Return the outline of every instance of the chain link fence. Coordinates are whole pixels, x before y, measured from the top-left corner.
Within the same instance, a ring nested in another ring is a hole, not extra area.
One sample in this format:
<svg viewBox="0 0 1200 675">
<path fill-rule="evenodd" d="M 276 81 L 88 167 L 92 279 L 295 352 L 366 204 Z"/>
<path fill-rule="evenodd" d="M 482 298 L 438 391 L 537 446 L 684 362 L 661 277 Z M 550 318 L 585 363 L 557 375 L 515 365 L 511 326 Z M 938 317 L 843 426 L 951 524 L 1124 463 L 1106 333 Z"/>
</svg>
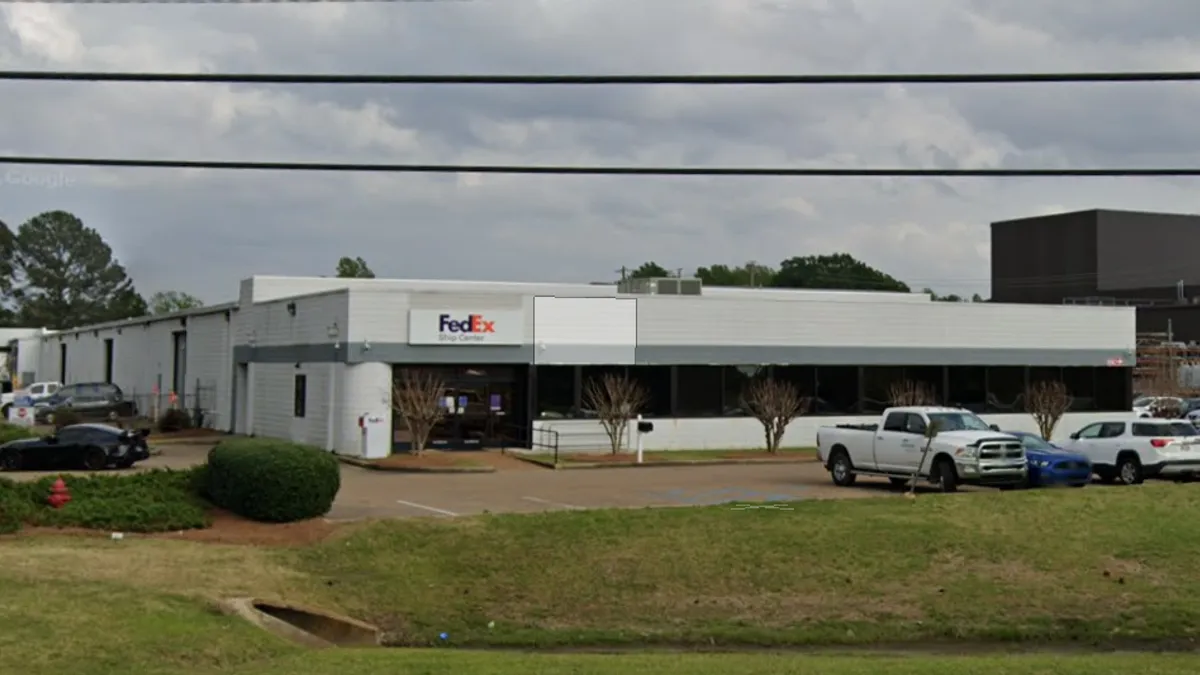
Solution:
<svg viewBox="0 0 1200 675">
<path fill-rule="evenodd" d="M 185 392 L 163 391 L 146 393 L 126 392 L 126 398 L 134 403 L 138 417 L 157 422 L 167 410 L 178 409 L 187 412 L 195 428 L 215 428 L 217 421 L 217 387 L 215 382 L 198 380 Z"/>
</svg>

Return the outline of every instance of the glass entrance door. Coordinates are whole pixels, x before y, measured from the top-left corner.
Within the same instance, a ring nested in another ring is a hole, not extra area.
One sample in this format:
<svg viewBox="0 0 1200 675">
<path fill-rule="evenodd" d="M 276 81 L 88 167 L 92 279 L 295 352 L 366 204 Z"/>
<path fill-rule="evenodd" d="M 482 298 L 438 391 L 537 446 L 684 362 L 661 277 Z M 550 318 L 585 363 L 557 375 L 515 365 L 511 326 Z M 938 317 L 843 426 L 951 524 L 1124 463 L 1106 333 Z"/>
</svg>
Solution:
<svg viewBox="0 0 1200 675">
<path fill-rule="evenodd" d="M 520 436 L 514 426 L 525 424 L 523 413 L 526 372 L 520 366 L 434 366 L 445 384 L 442 400 L 446 415 L 430 434 L 429 447 L 440 450 L 473 450 L 504 447 L 511 444 L 514 437 Z M 393 419 L 396 430 L 394 447 L 398 450 L 407 445 L 403 419 Z"/>
<path fill-rule="evenodd" d="M 448 409 L 446 423 L 449 449 L 455 446 L 465 449 L 475 449 L 487 447 L 501 447 L 504 441 L 505 431 L 511 411 L 512 387 L 509 382 L 465 379 L 449 384 L 446 394 Z"/>
</svg>

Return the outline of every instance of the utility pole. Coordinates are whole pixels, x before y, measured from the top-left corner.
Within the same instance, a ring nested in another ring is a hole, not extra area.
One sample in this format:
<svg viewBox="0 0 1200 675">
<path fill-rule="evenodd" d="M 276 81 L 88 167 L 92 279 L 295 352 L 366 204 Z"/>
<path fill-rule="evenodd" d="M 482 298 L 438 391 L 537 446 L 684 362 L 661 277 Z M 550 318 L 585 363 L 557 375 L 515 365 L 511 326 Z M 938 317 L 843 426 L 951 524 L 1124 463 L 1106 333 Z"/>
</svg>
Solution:
<svg viewBox="0 0 1200 675">
<path fill-rule="evenodd" d="M 620 280 L 624 282 L 627 278 L 627 266 L 623 266 L 615 271 L 620 274 Z"/>
</svg>

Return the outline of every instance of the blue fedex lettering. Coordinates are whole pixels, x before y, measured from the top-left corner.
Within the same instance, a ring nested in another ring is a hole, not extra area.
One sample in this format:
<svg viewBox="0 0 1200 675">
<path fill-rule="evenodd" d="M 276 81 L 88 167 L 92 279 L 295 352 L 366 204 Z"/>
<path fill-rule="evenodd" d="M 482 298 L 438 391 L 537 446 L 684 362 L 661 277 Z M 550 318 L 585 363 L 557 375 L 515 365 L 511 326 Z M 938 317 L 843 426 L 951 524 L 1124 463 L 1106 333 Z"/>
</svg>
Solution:
<svg viewBox="0 0 1200 675">
<path fill-rule="evenodd" d="M 494 321 L 488 321 L 480 314 L 472 314 L 461 320 L 454 319 L 448 314 L 440 314 L 439 319 L 439 333 L 464 334 L 483 334 L 495 332 Z"/>
</svg>

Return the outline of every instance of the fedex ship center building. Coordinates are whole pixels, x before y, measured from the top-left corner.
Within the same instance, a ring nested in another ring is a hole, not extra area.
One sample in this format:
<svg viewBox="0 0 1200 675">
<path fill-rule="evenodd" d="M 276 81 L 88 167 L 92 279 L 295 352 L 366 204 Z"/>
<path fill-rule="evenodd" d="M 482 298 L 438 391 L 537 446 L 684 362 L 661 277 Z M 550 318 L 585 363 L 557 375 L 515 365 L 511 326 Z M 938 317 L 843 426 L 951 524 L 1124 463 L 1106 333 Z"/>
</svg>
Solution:
<svg viewBox="0 0 1200 675">
<path fill-rule="evenodd" d="M 1020 397 L 1030 383 L 1051 378 L 1064 382 L 1073 395 L 1073 409 L 1058 428 L 1065 434 L 1106 413 L 1129 410 L 1136 338 L 1134 311 L 1130 308 L 933 302 L 922 294 L 700 287 L 694 279 L 635 280 L 624 286 L 417 280 L 306 278 L 259 276 L 243 281 L 231 335 L 229 426 L 235 432 L 292 439 L 348 454 L 362 454 L 364 419 L 386 432 L 386 444 L 367 451 L 376 454 L 411 447 L 404 421 L 391 411 L 393 388 L 404 370 L 435 373 L 444 383 L 445 419 L 433 433 L 433 446 L 445 449 L 558 445 L 565 452 L 607 447 L 606 437 L 583 392 L 587 381 L 614 372 L 637 380 L 649 397 L 641 413 L 656 424 L 645 440 L 648 449 L 753 448 L 762 443 L 762 428 L 742 404 L 741 393 L 755 377 L 786 379 L 814 401 L 811 411 L 791 424 L 784 445 L 810 446 L 817 425 L 873 420 L 888 403 L 888 391 L 897 381 L 919 381 L 935 392 L 940 402 L 965 406 L 1008 429 L 1033 429 Z"/>
</svg>

